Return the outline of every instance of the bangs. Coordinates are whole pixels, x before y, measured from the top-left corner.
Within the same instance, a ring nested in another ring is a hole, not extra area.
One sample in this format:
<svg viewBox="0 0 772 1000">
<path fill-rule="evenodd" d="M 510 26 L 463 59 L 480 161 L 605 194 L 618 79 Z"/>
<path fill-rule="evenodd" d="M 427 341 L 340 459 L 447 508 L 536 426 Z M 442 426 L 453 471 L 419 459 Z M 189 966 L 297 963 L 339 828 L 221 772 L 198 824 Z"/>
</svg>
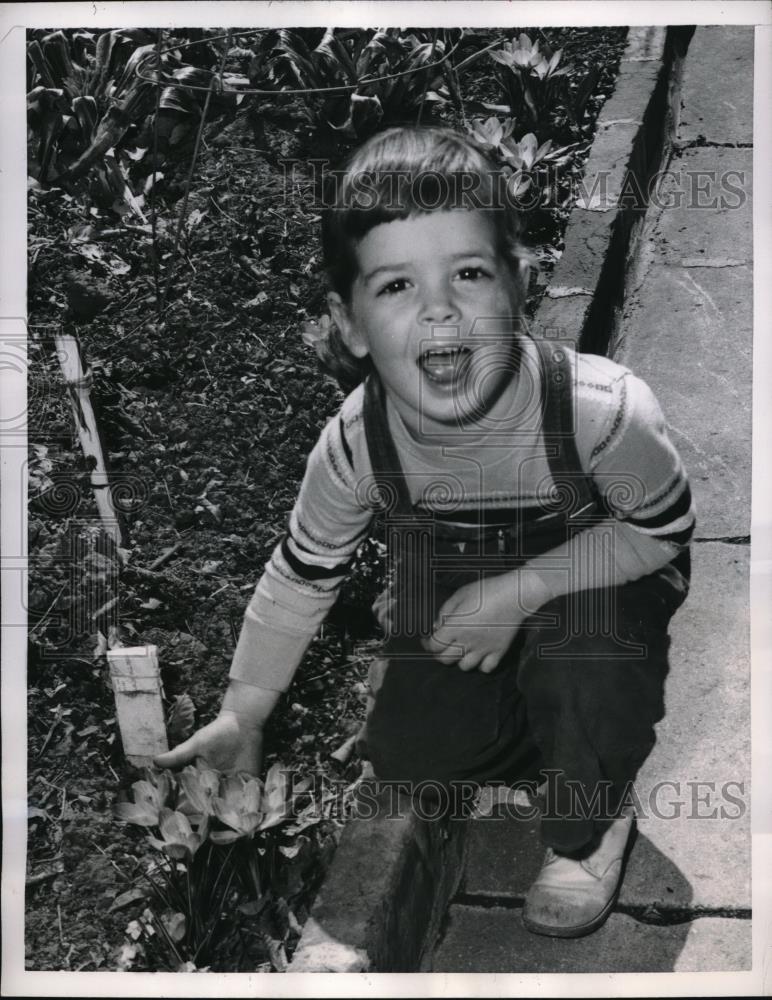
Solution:
<svg viewBox="0 0 772 1000">
<path fill-rule="evenodd" d="M 469 138 L 451 129 L 436 127 L 412 128 L 395 127 L 378 134 L 353 153 L 341 170 L 330 173 L 325 179 L 322 222 L 323 250 L 331 283 L 344 297 L 356 271 L 353 246 L 378 225 L 443 210 L 482 210 L 488 212 L 496 230 L 500 250 L 510 256 L 517 250 L 519 232 L 519 215 L 508 203 L 505 177 Z"/>
</svg>

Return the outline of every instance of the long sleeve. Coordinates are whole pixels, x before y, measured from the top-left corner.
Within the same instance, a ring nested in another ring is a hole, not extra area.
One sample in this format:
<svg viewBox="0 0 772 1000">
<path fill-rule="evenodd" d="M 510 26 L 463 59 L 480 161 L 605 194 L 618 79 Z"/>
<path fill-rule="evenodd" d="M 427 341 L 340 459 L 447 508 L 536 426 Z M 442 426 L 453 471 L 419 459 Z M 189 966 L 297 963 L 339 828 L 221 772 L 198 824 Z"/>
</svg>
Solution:
<svg viewBox="0 0 772 1000">
<path fill-rule="evenodd" d="M 369 470 L 362 467 L 368 463 L 360 447 L 357 452 L 359 469 L 355 472 L 355 457 L 347 440 L 345 427 L 359 422 L 356 392 L 347 401 L 340 415 L 326 426 L 309 458 L 297 501 L 290 517 L 287 533 L 273 551 L 248 605 L 230 671 L 231 678 L 275 690 L 286 690 L 309 644 L 334 602 L 355 552 L 367 531 L 373 512 L 363 506 L 357 494 L 357 484 Z"/>
<path fill-rule="evenodd" d="M 645 382 L 626 370 L 615 386 L 614 405 L 609 408 L 606 425 L 591 451 L 589 466 L 610 514 L 629 529 L 630 547 L 636 548 L 636 535 L 641 541 L 637 548 L 642 555 L 652 549 L 641 540 L 647 538 L 663 545 L 671 557 L 689 543 L 695 527 L 695 510 L 687 475 L 680 457 L 669 437 L 664 416 L 656 398 Z"/>
<path fill-rule="evenodd" d="M 591 472 L 608 516 L 549 553 L 530 561 L 527 568 L 552 595 L 618 585 L 640 579 L 665 565 L 687 546 L 695 528 L 695 511 L 687 476 L 678 452 L 670 440 L 662 411 L 650 388 L 628 370 L 604 358 L 577 355 L 577 445 L 583 467 Z"/>
</svg>

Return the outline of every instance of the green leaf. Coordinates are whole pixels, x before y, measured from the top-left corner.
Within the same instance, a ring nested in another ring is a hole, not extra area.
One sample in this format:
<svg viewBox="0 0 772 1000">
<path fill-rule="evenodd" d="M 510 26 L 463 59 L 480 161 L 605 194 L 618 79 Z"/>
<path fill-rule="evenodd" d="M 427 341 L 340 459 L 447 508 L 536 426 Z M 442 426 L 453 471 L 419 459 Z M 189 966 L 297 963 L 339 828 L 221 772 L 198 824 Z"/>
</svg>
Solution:
<svg viewBox="0 0 772 1000">
<path fill-rule="evenodd" d="M 329 67 L 333 72 L 337 70 L 341 77 L 353 84 L 357 82 L 357 70 L 348 52 L 342 42 L 336 37 L 334 28 L 328 28 L 319 44 L 315 48 L 314 53 L 326 60 Z"/>
<path fill-rule="evenodd" d="M 193 730 L 195 715 L 195 706 L 187 692 L 175 697 L 175 699 L 167 723 L 167 733 L 170 745 L 174 747 L 189 737 Z"/>
<path fill-rule="evenodd" d="M 297 815 L 291 823 L 284 827 L 283 834 L 290 836 L 295 836 L 308 827 L 318 824 L 321 820 L 321 814 L 316 803 L 313 803 Z"/>
</svg>

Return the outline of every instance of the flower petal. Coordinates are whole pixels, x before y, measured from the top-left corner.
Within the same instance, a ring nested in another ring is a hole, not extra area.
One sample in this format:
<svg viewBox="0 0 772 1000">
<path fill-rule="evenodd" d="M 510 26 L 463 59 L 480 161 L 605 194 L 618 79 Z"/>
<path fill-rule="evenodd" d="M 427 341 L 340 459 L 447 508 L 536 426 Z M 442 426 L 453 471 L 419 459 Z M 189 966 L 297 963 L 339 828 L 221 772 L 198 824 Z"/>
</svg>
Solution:
<svg viewBox="0 0 772 1000">
<path fill-rule="evenodd" d="M 213 843 L 223 845 L 230 844 L 241 838 L 242 834 L 232 830 L 227 831 L 210 831 L 209 838 Z"/>
<path fill-rule="evenodd" d="M 179 858 L 188 853 L 193 856 L 200 846 L 202 841 L 200 837 L 194 833 L 188 819 L 183 813 L 165 808 L 161 810 L 159 826 L 166 845 L 167 852 L 172 857 Z"/>
<path fill-rule="evenodd" d="M 150 809 L 144 804 L 140 804 L 127 802 L 117 802 L 113 807 L 113 812 L 114 818 L 120 822 L 127 822 L 146 827 L 156 826 L 158 822 L 158 812 Z"/>
<path fill-rule="evenodd" d="M 236 809 L 230 807 L 229 803 L 223 798 L 217 797 L 213 799 L 213 808 L 214 814 L 218 820 L 235 830 L 239 830 L 241 822 L 240 815 Z M 211 839 L 214 834 L 210 834 Z"/>
<path fill-rule="evenodd" d="M 189 765 L 181 772 L 180 779 L 181 786 L 188 800 L 196 812 L 208 815 L 212 815 L 212 798 L 219 792 L 219 776 L 215 771 L 205 768 L 199 768 Z"/>
</svg>

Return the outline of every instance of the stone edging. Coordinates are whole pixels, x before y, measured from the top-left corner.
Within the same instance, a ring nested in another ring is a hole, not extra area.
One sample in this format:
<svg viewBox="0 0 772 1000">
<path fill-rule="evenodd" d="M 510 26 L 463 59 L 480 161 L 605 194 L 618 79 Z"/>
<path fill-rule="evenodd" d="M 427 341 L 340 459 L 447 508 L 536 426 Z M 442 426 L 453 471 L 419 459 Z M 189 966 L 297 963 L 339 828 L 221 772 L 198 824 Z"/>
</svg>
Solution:
<svg viewBox="0 0 772 1000">
<path fill-rule="evenodd" d="M 359 792 L 359 814 L 346 825 L 329 871 L 313 905 L 288 972 L 406 972 L 419 970 L 427 948 L 434 942 L 447 907 L 458 887 L 464 868 L 468 820 L 432 820 L 417 817 L 408 798 L 398 795 L 395 789 L 367 785 Z"/>
<path fill-rule="evenodd" d="M 665 153 L 673 140 L 678 113 L 678 89 L 681 60 L 691 28 L 631 28 L 614 91 L 600 113 L 593 144 L 566 231 L 564 251 L 532 323 L 534 335 L 551 339 L 567 339 L 586 352 L 604 354 L 612 338 L 623 299 L 625 281 L 647 205 L 649 185 L 660 169 Z"/>
<path fill-rule="evenodd" d="M 630 259 L 647 204 L 619 204 L 631 173 L 644 193 L 674 135 L 681 29 L 631 28 L 614 93 L 603 107 L 584 175 L 583 198 L 572 210 L 565 236 L 565 249 L 533 321 L 534 335 L 573 340 L 584 350 L 603 354 L 612 336 Z M 419 818 L 406 802 L 391 795 L 388 789 L 363 794 L 359 814 L 346 825 L 330 869 L 313 905 L 288 972 L 407 972 L 420 970 L 436 938 L 444 913 L 460 882 L 464 869 L 468 821 L 437 822 Z M 394 801 L 402 803 L 395 814 Z"/>
</svg>

